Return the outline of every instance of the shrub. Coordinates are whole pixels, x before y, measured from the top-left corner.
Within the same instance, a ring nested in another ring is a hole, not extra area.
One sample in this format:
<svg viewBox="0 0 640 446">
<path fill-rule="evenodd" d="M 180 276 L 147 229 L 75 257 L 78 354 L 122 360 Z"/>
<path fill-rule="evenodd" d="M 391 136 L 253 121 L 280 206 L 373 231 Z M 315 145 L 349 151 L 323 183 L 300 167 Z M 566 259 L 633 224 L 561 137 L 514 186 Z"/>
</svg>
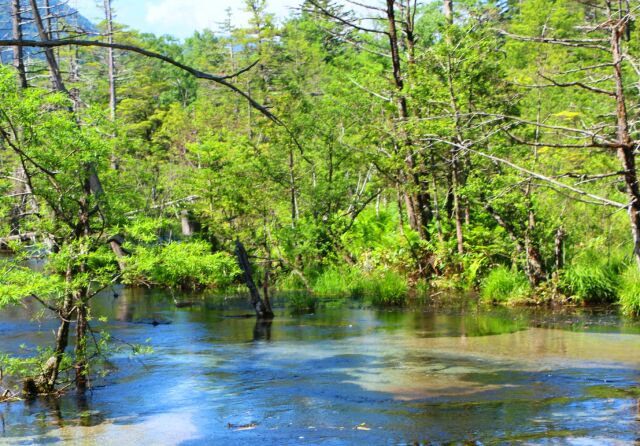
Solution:
<svg viewBox="0 0 640 446">
<path fill-rule="evenodd" d="M 141 246 L 136 248 L 134 254 L 126 259 L 126 268 L 124 278 L 125 283 L 134 284 L 150 284 L 183 289 L 194 289 L 208 287 L 224 287 L 230 285 L 240 272 L 233 256 L 223 252 L 211 253 L 211 248 L 208 243 L 201 241 L 192 241 L 190 242 L 175 242 L 150 248 Z"/>
<path fill-rule="evenodd" d="M 492 270 L 482 283 L 481 292 L 482 299 L 489 302 L 512 302 L 526 299 L 531 293 L 531 287 L 524 273 L 516 270 L 507 268 L 503 265 Z"/>
</svg>

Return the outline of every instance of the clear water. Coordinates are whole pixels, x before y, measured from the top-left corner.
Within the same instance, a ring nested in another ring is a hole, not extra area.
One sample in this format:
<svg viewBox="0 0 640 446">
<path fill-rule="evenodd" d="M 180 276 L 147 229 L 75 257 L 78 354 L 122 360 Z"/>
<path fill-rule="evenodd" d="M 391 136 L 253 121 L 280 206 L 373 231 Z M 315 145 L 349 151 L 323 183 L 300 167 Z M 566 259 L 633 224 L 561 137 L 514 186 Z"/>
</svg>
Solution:
<svg viewBox="0 0 640 446">
<path fill-rule="evenodd" d="M 380 310 L 361 308 L 355 303 L 306 315 L 292 315 L 283 307 L 271 325 L 257 324 L 254 319 L 229 317 L 250 312 L 243 299 L 206 298 L 193 308 L 175 308 L 170 297 L 164 293 L 123 290 L 117 300 L 107 293 L 94 303 L 94 316 L 109 316 L 108 326 L 117 338 L 136 343 L 151 342 L 155 353 L 135 360 L 124 353 L 112 359 L 115 372 L 82 399 L 70 393 L 61 399 L 0 404 L 0 444 L 154 445 L 271 444 L 361 444 L 580 445 L 640 444 L 638 401 L 640 385 L 640 324 L 610 312 L 497 309 L 473 307 Z M 0 312 L 0 351 L 19 352 L 21 343 L 29 347 L 51 340 L 52 320 L 29 321 L 23 308 Z M 153 319 L 172 322 L 155 326 L 144 323 Z"/>
</svg>

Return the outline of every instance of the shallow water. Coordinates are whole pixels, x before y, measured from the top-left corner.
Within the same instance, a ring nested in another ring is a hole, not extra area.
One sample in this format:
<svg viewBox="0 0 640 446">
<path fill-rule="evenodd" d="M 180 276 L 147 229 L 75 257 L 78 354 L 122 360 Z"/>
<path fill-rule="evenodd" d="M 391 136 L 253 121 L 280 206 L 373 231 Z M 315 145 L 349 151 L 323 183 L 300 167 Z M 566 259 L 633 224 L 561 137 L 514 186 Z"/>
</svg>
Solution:
<svg viewBox="0 0 640 446">
<path fill-rule="evenodd" d="M 136 360 L 124 352 L 112 359 L 114 371 L 83 399 L 70 394 L 59 400 L 0 404 L 0 444 L 161 445 L 242 444 L 257 440 L 262 444 L 537 444 L 606 445 L 639 444 L 640 325 L 610 312 L 479 309 L 471 305 L 447 309 L 433 307 L 390 311 L 361 308 L 355 303 L 339 308 L 324 308 L 311 315 L 292 315 L 282 308 L 273 324 L 256 324 L 254 319 L 227 317 L 250 312 L 243 299 L 208 297 L 192 308 L 175 308 L 170 297 L 162 293 L 123 289 L 119 298 L 104 294 L 94 303 L 94 316 L 108 316 L 107 325 L 117 338 L 138 344 L 149 340 L 155 351 Z M 50 340 L 53 320 L 30 321 L 22 308 L 0 312 L 0 351 L 20 352 L 20 344 L 27 348 Z M 143 323 L 154 320 L 172 322 L 155 326 Z"/>
</svg>

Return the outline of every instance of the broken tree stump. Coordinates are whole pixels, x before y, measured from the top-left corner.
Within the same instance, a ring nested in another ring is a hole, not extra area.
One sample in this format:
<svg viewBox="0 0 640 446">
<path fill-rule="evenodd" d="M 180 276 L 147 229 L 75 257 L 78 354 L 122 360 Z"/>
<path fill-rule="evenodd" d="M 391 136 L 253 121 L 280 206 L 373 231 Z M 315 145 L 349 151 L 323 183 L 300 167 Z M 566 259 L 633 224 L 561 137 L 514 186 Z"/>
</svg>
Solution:
<svg viewBox="0 0 640 446">
<path fill-rule="evenodd" d="M 273 312 L 269 305 L 263 300 L 253 279 L 251 265 L 248 255 L 244 246 L 237 238 L 235 242 L 236 247 L 235 251 L 239 265 L 243 273 L 246 286 L 248 287 L 251 297 L 251 303 L 256 313 L 257 318 L 266 320 L 275 318 Z"/>
</svg>

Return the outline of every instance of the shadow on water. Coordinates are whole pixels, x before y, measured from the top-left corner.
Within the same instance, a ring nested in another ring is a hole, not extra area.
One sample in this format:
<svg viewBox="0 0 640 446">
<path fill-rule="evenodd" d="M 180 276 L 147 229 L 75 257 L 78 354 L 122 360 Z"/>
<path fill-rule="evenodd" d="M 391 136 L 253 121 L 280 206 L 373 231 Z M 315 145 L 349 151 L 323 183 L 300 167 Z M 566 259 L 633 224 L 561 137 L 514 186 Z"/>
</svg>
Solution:
<svg viewBox="0 0 640 446">
<path fill-rule="evenodd" d="M 252 318 L 238 317 L 251 311 L 244 298 L 217 296 L 188 296 L 199 304 L 186 308 L 176 308 L 170 295 L 159 291 L 119 290 L 117 299 L 109 292 L 94 302 L 93 314 L 110 318 L 105 325 L 119 338 L 139 344 L 150 338 L 155 352 L 139 361 L 122 354 L 111 359 L 117 370 L 85 397 L 74 396 L 0 405 L 1 444 L 79 444 L 94 445 L 147 444 L 177 445 L 236 444 L 259 440 L 262 444 L 582 444 L 632 444 L 640 434 L 637 399 L 640 395 L 640 355 L 636 325 L 608 313 L 534 311 L 467 307 L 452 309 L 377 310 L 345 305 L 340 308 L 319 308 L 315 314 L 292 315 L 282 308 L 273 322 L 257 322 Z M 0 314 L 0 351 L 20 352 L 20 344 L 34 345 L 48 339 L 50 321 L 31 321 L 18 309 Z"/>
</svg>

